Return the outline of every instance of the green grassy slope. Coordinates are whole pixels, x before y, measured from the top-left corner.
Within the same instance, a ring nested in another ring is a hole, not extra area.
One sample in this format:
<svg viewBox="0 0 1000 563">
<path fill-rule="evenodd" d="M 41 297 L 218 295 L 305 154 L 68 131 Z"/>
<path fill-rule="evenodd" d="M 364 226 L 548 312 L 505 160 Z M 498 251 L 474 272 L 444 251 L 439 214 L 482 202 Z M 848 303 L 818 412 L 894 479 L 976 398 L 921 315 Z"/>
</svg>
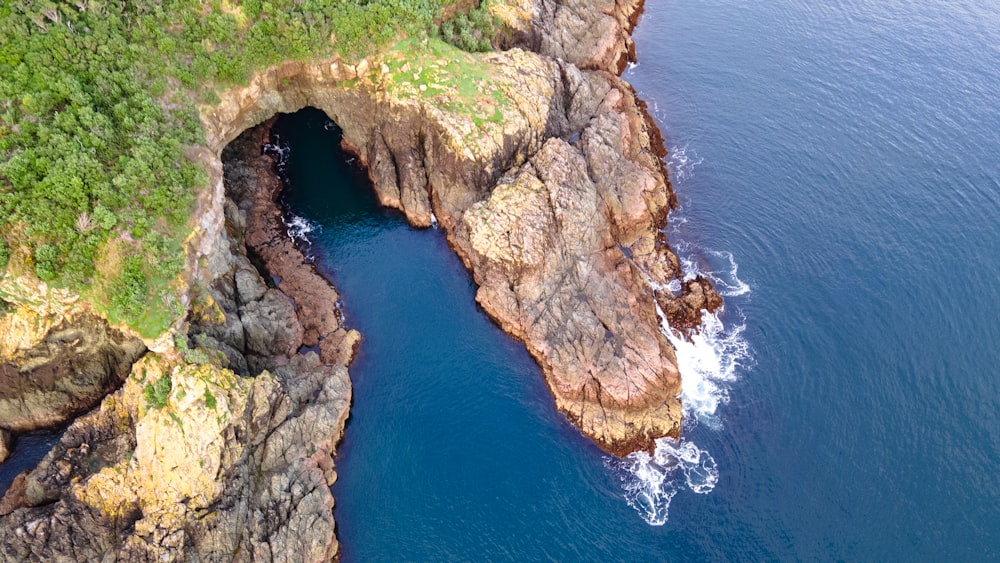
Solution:
<svg viewBox="0 0 1000 563">
<path fill-rule="evenodd" d="M 188 223 L 197 191 L 207 182 L 203 171 L 185 155 L 191 147 L 204 141 L 195 104 L 214 102 L 217 90 L 246 82 L 253 72 L 289 59 L 306 60 L 338 54 L 348 59 L 360 57 L 403 37 L 438 36 L 466 50 L 488 49 L 493 25 L 484 6 L 469 10 L 471 3 L 453 0 L 165 0 L 74 0 L 69 2 L 12 0 L 0 6 L 0 272 L 31 273 L 50 284 L 79 292 L 117 321 L 126 322 L 147 336 L 155 336 L 182 312 L 172 284 L 184 264 L 181 243 L 190 230 Z"/>
</svg>

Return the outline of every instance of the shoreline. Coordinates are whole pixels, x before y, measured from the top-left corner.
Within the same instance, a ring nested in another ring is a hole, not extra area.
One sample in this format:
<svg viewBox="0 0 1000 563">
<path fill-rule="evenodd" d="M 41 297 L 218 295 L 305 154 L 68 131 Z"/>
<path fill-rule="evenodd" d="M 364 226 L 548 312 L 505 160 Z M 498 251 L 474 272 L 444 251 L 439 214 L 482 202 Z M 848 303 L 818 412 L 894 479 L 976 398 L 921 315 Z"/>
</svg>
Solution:
<svg viewBox="0 0 1000 563">
<path fill-rule="evenodd" d="M 349 67 L 340 61 L 286 62 L 256 75 L 248 86 L 221 93 L 219 104 L 202 110 L 207 144 L 191 151 L 209 174 L 209 187 L 199 198 L 195 232 L 188 238 L 188 315 L 173 331 L 147 344 L 152 351 L 134 365 L 123 386 L 70 425 L 60 442 L 2 503 L 11 512 L 0 527 L 0 550 L 13 557 L 72 550 L 84 558 L 104 553 L 124 522 L 133 527 L 118 553 L 150 557 L 195 545 L 196 553 L 266 553 L 294 539 L 302 559 L 325 559 L 337 553 L 329 485 L 336 480 L 334 457 L 349 411 L 351 388 L 347 370 L 362 336 L 342 326 L 336 290 L 288 235 L 275 159 L 261 152 L 275 115 L 311 106 L 322 110 L 343 132 L 342 146 L 359 157 L 381 204 L 401 211 L 412 226 L 425 229 L 434 217 L 477 288 L 476 303 L 501 330 L 524 345 L 540 368 L 555 408 L 599 447 L 615 456 L 653 447 L 655 438 L 680 435 L 680 376 L 673 348 L 661 332 L 656 309 L 663 307 L 675 331 L 697 331 L 702 309 L 715 310 L 722 301 L 703 277 L 683 283 L 679 295 L 660 288 L 681 277 L 679 261 L 666 240 L 666 220 L 678 203 L 663 160 L 667 153 L 662 133 L 631 85 L 618 76 L 635 53 L 629 33 L 638 21 L 643 2 L 615 1 L 607 12 L 576 6 L 606 33 L 597 39 L 544 35 L 569 15 L 540 10 L 521 25 L 521 48 L 478 55 L 448 51 L 464 70 L 482 73 L 480 87 L 499 119 L 485 119 L 453 109 L 468 101 L 449 91 L 427 97 L 410 85 L 411 63 L 435 70 L 450 62 L 427 50 L 393 71 L 401 52 L 380 53 Z M 299 500 L 262 493 L 267 480 L 298 482 L 308 492 Z M 286 520 L 243 527 L 242 505 L 261 511 L 287 510 Z M 212 526 L 194 517 L 219 502 L 232 504 Z M 77 548 L 49 539 L 82 533 L 90 542 Z M 246 141 L 244 162 L 231 162 L 235 143 Z M 302 526 L 309 518 L 329 522 L 329 530 Z M 89 451 L 100 451 L 101 463 L 93 465 Z"/>
</svg>

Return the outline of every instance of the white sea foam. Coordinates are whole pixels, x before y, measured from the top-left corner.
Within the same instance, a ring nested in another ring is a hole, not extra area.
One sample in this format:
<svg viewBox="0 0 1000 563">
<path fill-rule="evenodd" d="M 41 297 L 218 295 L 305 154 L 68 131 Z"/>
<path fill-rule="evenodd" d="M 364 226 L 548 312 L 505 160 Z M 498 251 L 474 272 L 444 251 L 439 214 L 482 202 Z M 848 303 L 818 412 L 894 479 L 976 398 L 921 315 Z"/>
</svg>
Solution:
<svg viewBox="0 0 1000 563">
<path fill-rule="evenodd" d="M 662 330 L 676 350 L 679 370 L 682 374 L 682 388 L 681 397 L 684 407 L 687 430 L 700 422 L 714 429 L 721 429 L 722 423 L 718 410 L 720 406 L 729 402 L 729 392 L 732 382 L 736 381 L 739 368 L 748 362 L 750 356 L 748 344 L 744 338 L 745 324 L 741 323 L 726 327 L 717 313 L 704 315 L 700 333 L 687 336 L 675 333 L 661 316 Z"/>
<path fill-rule="evenodd" d="M 282 141 L 279 134 L 275 134 L 273 137 L 274 142 L 264 143 L 262 147 L 262 153 L 271 156 L 275 158 L 277 170 L 280 176 L 284 176 L 286 171 L 288 160 L 291 153 L 291 147 Z"/>
<path fill-rule="evenodd" d="M 691 178 L 694 174 L 695 168 L 704 162 L 703 158 L 699 157 L 694 149 L 686 145 L 672 147 L 669 151 L 669 156 L 666 162 L 671 179 L 675 183 L 684 181 Z"/>
<path fill-rule="evenodd" d="M 662 438 L 657 440 L 653 456 L 645 452 L 636 452 L 624 458 L 607 458 L 606 463 L 620 477 L 626 502 L 634 508 L 647 523 L 656 526 L 663 525 L 668 520 L 671 501 L 679 491 L 686 490 L 701 494 L 707 494 L 713 490 L 719 478 L 719 473 L 714 458 L 692 442 Z"/>
<path fill-rule="evenodd" d="M 299 241 L 305 243 L 310 243 L 309 234 L 319 229 L 319 226 L 300 216 L 292 214 L 288 217 L 283 219 L 288 236 L 294 241 Z"/>
<path fill-rule="evenodd" d="M 738 310 L 727 327 L 723 321 L 723 310 L 703 314 L 703 324 L 698 334 L 684 335 L 672 330 L 662 310 L 657 306 L 662 332 L 675 348 L 679 369 L 683 375 L 681 397 L 684 407 L 684 426 L 681 433 L 688 436 L 693 428 L 700 425 L 714 431 L 722 430 L 723 422 L 720 407 L 728 403 L 733 382 L 738 379 L 741 368 L 747 367 L 752 361 L 748 344 L 744 337 L 745 325 Z M 625 499 L 649 525 L 662 525 L 668 520 L 671 501 L 682 490 L 706 495 L 713 490 L 719 480 L 719 470 L 712 455 L 685 436 L 680 441 L 667 438 L 657 440 L 654 453 L 636 452 L 623 459 L 607 458 L 606 463 L 613 468 L 621 480 Z M 693 249 L 690 245 L 680 244 L 681 262 L 685 281 L 701 275 L 711 280 L 719 292 L 730 299 L 748 294 L 752 288 L 737 276 L 738 267 L 731 252 Z M 679 281 L 673 280 L 669 285 L 652 287 L 659 291 L 668 290 L 677 296 L 681 289 Z M 707 264 L 702 265 L 694 256 L 701 256 Z M 728 306 L 736 307 L 731 299 Z"/>
</svg>

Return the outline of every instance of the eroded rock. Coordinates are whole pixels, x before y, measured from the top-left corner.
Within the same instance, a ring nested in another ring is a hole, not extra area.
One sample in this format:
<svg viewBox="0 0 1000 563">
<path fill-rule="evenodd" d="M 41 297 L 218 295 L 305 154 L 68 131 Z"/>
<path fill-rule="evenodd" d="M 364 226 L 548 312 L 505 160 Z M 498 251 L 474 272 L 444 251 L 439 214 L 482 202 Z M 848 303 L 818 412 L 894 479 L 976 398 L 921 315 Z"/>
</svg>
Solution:
<svg viewBox="0 0 1000 563">
<path fill-rule="evenodd" d="M 138 363 L 122 389 L 105 399 L 100 408 L 74 422 L 43 462 L 8 493 L 0 504 L 6 513 L 0 526 L 0 551 L 5 559 L 171 561 L 329 560 L 337 550 L 329 486 L 335 479 L 331 461 L 332 448 L 341 435 L 350 400 L 350 384 L 344 366 L 324 366 L 316 355 L 299 356 L 283 370 L 246 379 L 211 366 L 179 365 L 154 355 Z M 151 400 L 146 388 L 163 378 L 171 380 L 170 390 L 160 403 Z"/>
<path fill-rule="evenodd" d="M 143 342 L 109 327 L 106 321 L 91 313 L 84 312 L 57 325 L 33 348 L 17 354 L 8 361 L 0 363 L 0 427 L 15 432 L 24 432 L 59 425 L 97 405 L 106 394 L 120 385 L 129 372 L 133 363 L 147 351 Z"/>
<path fill-rule="evenodd" d="M 9 457 L 12 452 L 14 441 L 14 436 L 8 431 L 0 428 L 0 463 L 4 462 Z"/>
</svg>

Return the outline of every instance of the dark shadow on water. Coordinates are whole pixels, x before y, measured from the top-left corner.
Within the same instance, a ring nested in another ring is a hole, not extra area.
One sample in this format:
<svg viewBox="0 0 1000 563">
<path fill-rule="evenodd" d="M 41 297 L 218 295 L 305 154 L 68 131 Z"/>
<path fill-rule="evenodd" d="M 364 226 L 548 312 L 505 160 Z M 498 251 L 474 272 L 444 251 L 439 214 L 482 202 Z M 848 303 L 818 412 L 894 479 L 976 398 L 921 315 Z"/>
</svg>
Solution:
<svg viewBox="0 0 1000 563">
<path fill-rule="evenodd" d="M 66 428 L 62 428 L 55 430 L 46 430 L 28 433 L 18 436 L 12 454 L 7 460 L 0 464 L 0 495 L 5 494 L 18 474 L 26 470 L 33 469 L 60 439 Z"/>
</svg>

